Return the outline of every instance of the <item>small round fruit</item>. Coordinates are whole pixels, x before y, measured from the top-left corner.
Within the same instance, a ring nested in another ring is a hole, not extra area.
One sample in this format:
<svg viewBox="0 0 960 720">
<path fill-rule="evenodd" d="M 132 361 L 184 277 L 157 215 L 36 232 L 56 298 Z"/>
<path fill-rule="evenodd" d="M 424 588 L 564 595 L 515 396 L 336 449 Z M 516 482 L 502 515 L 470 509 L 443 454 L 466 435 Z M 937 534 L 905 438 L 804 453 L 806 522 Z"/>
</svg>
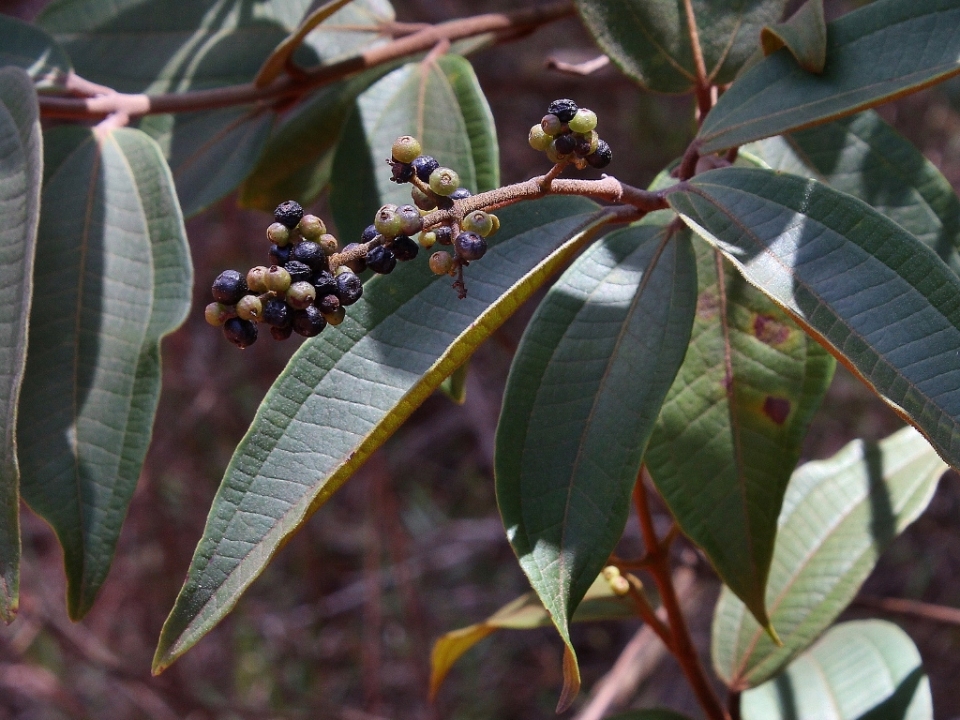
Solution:
<svg viewBox="0 0 960 720">
<path fill-rule="evenodd" d="M 425 249 L 431 248 L 437 241 L 437 236 L 435 232 L 431 231 L 421 232 L 418 238 L 418 242 L 421 247 Z"/>
<path fill-rule="evenodd" d="M 546 155 L 549 160 L 554 163 L 567 162 L 570 158 L 570 156 L 560 154 L 556 150 L 555 146 L 551 143 L 551 147 L 546 151 Z"/>
<path fill-rule="evenodd" d="M 429 266 L 432 272 L 438 275 L 444 275 L 449 273 L 454 267 L 454 257 L 447 252 L 443 251 L 439 251 L 432 254 L 429 260 Z"/>
<path fill-rule="evenodd" d="M 576 114 L 579 108 L 576 102 L 567 98 L 553 100 L 548 107 L 548 113 L 555 115 L 564 123 L 569 123 Z"/>
<path fill-rule="evenodd" d="M 573 153 L 577 145 L 577 141 L 574 135 L 570 134 L 563 134 L 553 138 L 552 145 L 558 155 L 567 155 Z"/>
<path fill-rule="evenodd" d="M 405 235 L 401 235 L 394 239 L 390 247 L 397 260 L 403 262 L 411 260 L 415 258 L 420 250 L 418 244 L 409 237 Z"/>
<path fill-rule="evenodd" d="M 449 197 L 453 200 L 460 200 L 465 199 L 472 196 L 472 194 L 466 187 L 460 187 L 452 193 Z"/>
<path fill-rule="evenodd" d="M 264 279 L 265 284 L 268 290 L 279 293 L 285 293 L 290 286 L 292 281 L 290 274 L 285 268 L 274 265 L 269 268 Z"/>
<path fill-rule="evenodd" d="M 214 302 L 207 305 L 204 313 L 206 322 L 214 326 L 221 326 L 234 314 L 232 309 L 222 303 Z"/>
<path fill-rule="evenodd" d="M 407 183 L 411 181 L 415 173 L 412 165 L 393 161 L 391 164 L 391 181 L 400 184 Z"/>
<path fill-rule="evenodd" d="M 592 153 L 596 149 L 591 142 L 590 135 L 575 135 L 576 141 L 573 153 L 579 158 L 583 158 Z"/>
<path fill-rule="evenodd" d="M 368 251 L 366 258 L 367 267 L 377 274 L 389 274 L 396 267 L 397 259 L 394 254 L 390 249 L 383 246 L 376 246 Z"/>
<path fill-rule="evenodd" d="M 290 229 L 296 228 L 303 216 L 303 209 L 300 204 L 293 200 L 289 200 L 280 204 L 275 210 L 274 214 L 275 220 Z"/>
<path fill-rule="evenodd" d="M 295 260 L 305 264 L 316 271 L 321 270 L 327 265 L 326 256 L 318 243 L 311 241 L 305 240 L 296 245 L 291 252 L 291 260 Z"/>
<path fill-rule="evenodd" d="M 226 305 L 234 305 L 246 294 L 248 290 L 244 276 L 239 272 L 235 270 L 227 270 L 220 273 L 212 284 L 211 291 L 214 299 Z"/>
<path fill-rule="evenodd" d="M 236 312 L 239 318 L 253 322 L 258 322 L 262 319 L 263 303 L 257 295 L 246 295 L 236 304 Z"/>
<path fill-rule="evenodd" d="M 290 258 L 292 246 L 288 245 L 282 247 L 275 244 L 272 244 L 268 253 L 268 259 L 272 265 L 284 265 Z"/>
<path fill-rule="evenodd" d="M 609 145 L 604 140 L 599 140 L 596 151 L 586 157 L 587 162 L 592 168 L 601 169 L 609 165 L 612 159 L 612 151 Z"/>
<path fill-rule="evenodd" d="M 310 214 L 306 214 L 301 219 L 299 225 L 299 230 L 302 237 L 306 240 L 317 241 L 321 236 L 327 232 L 325 224 L 320 217 Z"/>
<path fill-rule="evenodd" d="M 362 233 L 360 239 L 360 243 L 367 243 L 371 241 L 376 238 L 379 234 L 374 223 L 366 227 Z"/>
<path fill-rule="evenodd" d="M 240 349 L 244 349 L 254 343 L 257 339 L 258 334 L 257 327 L 254 323 L 237 317 L 234 317 L 227 320 L 223 326 L 223 332 L 225 337 Z"/>
<path fill-rule="evenodd" d="M 477 210 L 464 217 L 461 226 L 464 231 L 475 233 L 483 237 L 488 236 L 493 230 L 493 220 L 489 214 L 481 210 Z"/>
<path fill-rule="evenodd" d="M 564 129 L 562 121 L 555 115 L 549 113 L 541 119 L 541 128 L 545 135 L 551 138 L 561 133 Z"/>
<path fill-rule="evenodd" d="M 414 205 L 421 210 L 428 211 L 435 209 L 437 206 L 437 199 L 431 195 L 429 195 L 416 187 L 411 188 L 411 197 Z"/>
<path fill-rule="evenodd" d="M 401 233 L 403 221 L 395 206 L 385 205 L 379 209 L 375 217 L 374 225 L 378 233 L 382 235 L 386 238 L 392 238 Z"/>
<path fill-rule="evenodd" d="M 412 205 L 402 205 L 396 210 L 401 220 L 401 226 L 399 235 L 405 235 L 409 236 L 418 233 L 422 229 L 423 225 L 422 217 L 417 208 Z"/>
<path fill-rule="evenodd" d="M 276 244 L 281 247 L 285 246 L 289 243 L 290 237 L 290 228 L 279 222 L 275 222 L 268 226 L 266 233 L 266 236 L 271 242 Z"/>
<path fill-rule="evenodd" d="M 340 267 L 345 267 L 349 270 L 355 273 L 362 273 L 366 268 L 366 263 L 364 257 L 357 257 L 345 263 Z M 360 245 L 356 243 L 350 243 L 343 248 L 342 253 L 354 252 L 360 248 Z"/>
<path fill-rule="evenodd" d="M 340 307 L 340 301 L 336 294 L 329 294 L 321 297 L 314 303 L 324 315 L 335 313 Z"/>
<path fill-rule="evenodd" d="M 423 182 L 428 182 L 432 172 L 439 167 L 439 162 L 431 156 L 427 155 L 421 155 L 412 161 L 412 165 L 418 178 Z"/>
<path fill-rule="evenodd" d="M 262 316 L 263 321 L 272 327 L 285 328 L 289 327 L 292 321 L 292 310 L 285 301 L 278 298 L 271 298 L 264 304 Z"/>
<path fill-rule="evenodd" d="M 429 184 L 432 191 L 438 195 L 445 197 L 449 196 L 459 187 L 460 181 L 459 176 L 454 170 L 444 167 L 439 167 L 431 173 L 429 180 Z"/>
<path fill-rule="evenodd" d="M 255 266 L 248 271 L 246 277 L 246 283 L 249 291 L 255 293 L 261 293 L 267 290 L 264 280 L 268 268 L 264 266 Z"/>
<path fill-rule="evenodd" d="M 363 292 L 363 286 L 359 277 L 354 272 L 343 272 L 336 276 L 337 290 L 337 295 L 342 306 L 348 306 L 353 304 L 359 300 Z"/>
<path fill-rule="evenodd" d="M 325 328 L 327 323 L 325 319 L 317 308 L 311 305 L 303 309 L 294 311 L 292 327 L 294 332 L 305 337 L 313 337 L 317 335 Z"/>
<path fill-rule="evenodd" d="M 592 111 L 585 108 L 579 108 L 574 115 L 568 122 L 568 126 L 573 132 L 585 134 L 594 130 L 597 125 L 597 115 Z"/>
<path fill-rule="evenodd" d="M 328 233 L 324 233 L 317 239 L 317 243 L 320 247 L 325 256 L 329 256 L 337 252 L 339 248 L 339 244 L 336 237 Z"/>
<path fill-rule="evenodd" d="M 270 326 L 270 333 L 274 340 L 280 341 L 288 339 L 293 333 L 292 324 L 284 327 L 280 327 Z"/>
<path fill-rule="evenodd" d="M 470 261 L 479 260 L 485 253 L 487 249 L 486 241 L 476 233 L 470 232 L 461 232 L 457 237 L 455 241 L 455 245 L 457 253 L 463 260 Z"/>
<path fill-rule="evenodd" d="M 393 160 L 402 163 L 410 163 L 419 156 L 421 155 L 422 149 L 421 145 L 417 139 L 409 135 L 405 135 L 397 138 L 392 145 L 391 152 Z"/>
<path fill-rule="evenodd" d="M 330 272 L 324 271 L 314 275 L 311 280 L 311 284 L 315 287 L 318 297 L 322 297 L 328 295 L 337 293 L 337 285 L 334 276 Z"/>
<path fill-rule="evenodd" d="M 434 229 L 434 234 L 436 235 L 437 241 L 440 245 L 448 246 L 453 244 L 453 236 L 451 227 L 443 225 L 445 226 L 440 226 Z"/>
<path fill-rule="evenodd" d="M 316 289 L 309 282 L 303 281 L 292 283 L 286 293 L 286 300 L 289 305 L 296 310 L 301 310 L 313 304 L 316 297 Z"/>
<path fill-rule="evenodd" d="M 491 213 L 490 216 L 493 226 L 491 231 L 488 236 L 496 233 L 500 228 L 500 223 L 499 219 L 496 215 Z"/>
<path fill-rule="evenodd" d="M 291 283 L 294 283 L 302 281 L 308 281 L 311 277 L 314 271 L 309 266 L 302 262 L 295 260 L 291 260 L 283 266 L 287 270 L 291 277 Z"/>
<path fill-rule="evenodd" d="M 329 313 L 322 313 L 324 317 L 330 325 L 335 326 L 340 325 L 345 317 L 346 312 L 344 307 L 338 307 L 337 309 Z"/>
<path fill-rule="evenodd" d="M 545 132 L 541 124 L 538 124 L 531 127 L 528 136 L 528 144 L 534 149 L 542 152 L 546 150 L 553 138 Z"/>
</svg>

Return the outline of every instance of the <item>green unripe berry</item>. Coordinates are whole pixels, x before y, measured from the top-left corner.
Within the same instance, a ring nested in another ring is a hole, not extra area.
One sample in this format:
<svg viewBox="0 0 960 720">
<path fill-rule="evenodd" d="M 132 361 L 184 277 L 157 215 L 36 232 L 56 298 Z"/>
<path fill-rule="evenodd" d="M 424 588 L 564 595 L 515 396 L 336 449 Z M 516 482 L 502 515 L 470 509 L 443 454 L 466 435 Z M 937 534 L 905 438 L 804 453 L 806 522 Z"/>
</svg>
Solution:
<svg viewBox="0 0 960 720">
<path fill-rule="evenodd" d="M 312 214 L 308 214 L 303 216 L 298 226 L 300 233 L 304 239 L 315 241 L 321 236 L 326 233 L 326 227 L 322 219 Z"/>
<path fill-rule="evenodd" d="M 432 272 L 438 275 L 442 275 L 449 274 L 454 268 L 454 257 L 447 252 L 443 251 L 439 251 L 432 254 L 429 260 L 429 266 Z"/>
<path fill-rule="evenodd" d="M 291 277 L 289 273 L 285 268 L 277 266 L 271 266 L 268 270 L 264 277 L 264 283 L 268 291 L 279 293 L 283 293 L 287 291 L 291 284 Z"/>
<path fill-rule="evenodd" d="M 313 303 L 316 297 L 316 290 L 313 285 L 305 281 L 302 281 L 291 284 L 286 293 L 286 300 L 289 305 L 295 309 L 301 310 L 307 307 Z"/>
<path fill-rule="evenodd" d="M 431 248 L 437 241 L 436 233 L 432 231 L 425 232 L 422 232 L 418 237 L 418 244 L 425 249 Z"/>
<path fill-rule="evenodd" d="M 415 206 L 420 209 L 425 211 L 429 211 L 437 208 L 437 202 L 436 198 L 424 192 L 419 188 L 414 186 L 411 190 L 411 197 Z"/>
<path fill-rule="evenodd" d="M 374 224 L 377 232 L 387 238 L 393 238 L 400 234 L 402 229 L 403 221 L 395 206 L 385 205 L 376 213 Z"/>
<path fill-rule="evenodd" d="M 553 137 L 561 133 L 564 129 L 564 125 L 560 119 L 555 115 L 549 113 L 541 119 L 541 128 L 546 135 Z"/>
<path fill-rule="evenodd" d="M 552 137 L 546 133 L 541 125 L 538 124 L 531 127 L 528 136 L 529 145 L 535 150 L 543 152 L 549 147 Z"/>
<path fill-rule="evenodd" d="M 401 227 L 399 235 L 405 235 L 410 236 L 420 232 L 423 226 L 422 217 L 417 208 L 412 205 L 402 205 L 396 210 L 401 219 Z"/>
<path fill-rule="evenodd" d="M 391 150 L 393 160 L 402 163 L 410 163 L 422 153 L 422 149 L 421 145 L 417 139 L 407 134 L 396 139 L 393 144 Z"/>
<path fill-rule="evenodd" d="M 592 111 L 585 108 L 579 108 L 574 116 L 568 123 L 568 127 L 574 132 L 584 134 L 588 133 L 594 130 L 597 125 L 597 115 Z"/>
<path fill-rule="evenodd" d="M 336 237 L 328 232 L 320 236 L 316 241 L 320 247 L 324 255 L 329 256 L 337 252 L 339 248 L 339 244 Z"/>
<path fill-rule="evenodd" d="M 336 326 L 342 323 L 342 322 L 345 317 L 346 312 L 344 307 L 340 306 L 336 310 L 327 313 L 323 313 L 323 316 L 331 326 Z"/>
<path fill-rule="evenodd" d="M 258 296 L 254 295 L 246 295 L 236 304 L 236 313 L 241 318 L 253 322 L 259 322 L 262 316 L 263 307 L 262 302 Z"/>
<path fill-rule="evenodd" d="M 444 167 L 439 167 L 431 173 L 429 181 L 430 189 L 439 196 L 446 197 L 452 194 L 459 188 L 460 182 L 459 176 L 454 170 Z"/>
<path fill-rule="evenodd" d="M 488 213 L 481 210 L 477 210 L 464 217 L 461 226 L 464 231 L 473 232 L 483 237 L 485 237 L 491 233 L 493 229 L 493 221 Z"/>
<path fill-rule="evenodd" d="M 280 247 L 286 246 L 289 242 L 291 233 L 289 228 L 279 222 L 274 222 L 267 228 L 266 235 L 269 241 Z"/>
<path fill-rule="evenodd" d="M 246 283 L 249 290 L 254 293 L 262 293 L 268 291 L 265 282 L 265 277 L 269 269 L 264 266 L 255 266 L 249 270 L 246 276 Z"/>
<path fill-rule="evenodd" d="M 345 265 L 341 265 L 336 268 L 333 274 L 335 278 L 347 272 L 354 273 L 354 272 L 349 266 Z"/>
<path fill-rule="evenodd" d="M 492 228 L 489 235 L 495 234 L 500 228 L 500 222 L 498 217 L 494 214 L 488 214 L 492 222 Z"/>
<path fill-rule="evenodd" d="M 206 306 L 205 311 L 205 319 L 211 326 L 222 326 L 228 319 L 234 315 L 232 308 L 219 302 L 213 302 Z"/>
</svg>

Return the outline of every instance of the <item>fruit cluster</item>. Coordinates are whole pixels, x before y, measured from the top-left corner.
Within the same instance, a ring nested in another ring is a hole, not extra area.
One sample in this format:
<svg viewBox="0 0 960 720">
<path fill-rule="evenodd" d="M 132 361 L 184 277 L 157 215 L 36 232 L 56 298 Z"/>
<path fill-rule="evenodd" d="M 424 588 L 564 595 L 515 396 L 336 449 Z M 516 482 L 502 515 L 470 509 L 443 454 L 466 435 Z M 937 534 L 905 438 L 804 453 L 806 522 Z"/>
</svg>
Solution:
<svg viewBox="0 0 960 720">
<path fill-rule="evenodd" d="M 531 147 L 546 154 L 549 160 L 555 164 L 569 162 L 581 170 L 588 166 L 600 169 L 605 168 L 612 161 L 612 151 L 609 145 L 599 137 L 595 129 L 597 125 L 597 116 L 593 111 L 578 106 L 576 102 L 570 99 L 557 99 L 550 103 L 547 113 L 538 124 L 530 129 L 528 140 Z"/>
</svg>

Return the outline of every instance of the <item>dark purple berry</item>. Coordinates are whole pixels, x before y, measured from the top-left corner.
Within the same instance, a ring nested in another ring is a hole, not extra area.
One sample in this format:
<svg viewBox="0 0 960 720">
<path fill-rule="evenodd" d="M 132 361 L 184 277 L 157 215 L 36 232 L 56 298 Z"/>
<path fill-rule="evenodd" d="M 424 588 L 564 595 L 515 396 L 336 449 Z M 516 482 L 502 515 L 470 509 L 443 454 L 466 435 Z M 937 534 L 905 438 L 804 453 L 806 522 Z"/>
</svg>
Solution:
<svg viewBox="0 0 960 720">
<path fill-rule="evenodd" d="M 280 204 L 275 210 L 274 216 L 276 221 L 291 229 L 295 228 L 299 223 L 303 216 L 303 209 L 300 204 L 293 200 L 289 200 Z"/>
<path fill-rule="evenodd" d="M 365 259 L 362 257 L 358 257 L 344 264 L 347 267 L 355 273 L 361 273 L 366 267 Z M 343 248 L 342 253 L 352 252 L 360 247 L 358 243 L 351 243 Z"/>
<path fill-rule="evenodd" d="M 452 193 L 449 197 L 453 200 L 459 200 L 467 198 L 471 196 L 472 194 L 466 187 L 460 187 Z"/>
<path fill-rule="evenodd" d="M 272 244 L 268 252 L 269 263 L 272 265 L 284 266 L 290 259 L 292 246 L 288 245 L 281 247 L 275 244 Z"/>
<path fill-rule="evenodd" d="M 360 238 L 360 242 L 365 244 L 371 241 L 376 238 L 379 233 L 378 232 L 375 225 L 371 224 L 366 227 L 362 233 Z"/>
<path fill-rule="evenodd" d="M 326 256 L 319 244 L 311 241 L 302 241 L 294 247 L 291 253 L 291 259 L 305 264 L 315 271 L 319 271 L 325 269 L 327 265 Z"/>
<path fill-rule="evenodd" d="M 609 145 L 603 140 L 599 140 L 596 151 L 586 157 L 587 163 L 592 167 L 599 169 L 605 168 L 612 161 L 612 151 Z"/>
<path fill-rule="evenodd" d="M 397 260 L 402 262 L 414 259 L 417 255 L 419 251 L 419 245 L 408 236 L 402 235 L 394 239 L 391 245 L 391 249 Z"/>
<path fill-rule="evenodd" d="M 337 295 L 342 306 L 348 306 L 353 304 L 359 300 L 363 292 L 363 286 L 359 277 L 354 272 L 343 272 L 336 276 L 337 290 Z"/>
<path fill-rule="evenodd" d="M 284 266 L 290 275 L 292 282 L 305 281 L 309 281 L 314 271 L 306 264 L 297 260 L 289 260 Z"/>
<path fill-rule="evenodd" d="M 425 183 L 429 182 L 430 176 L 440 165 L 436 159 L 428 155 L 421 155 L 413 160 L 411 164 L 418 178 Z"/>
<path fill-rule="evenodd" d="M 292 309 L 282 300 L 278 298 L 273 298 L 266 301 L 263 307 L 262 317 L 264 322 L 271 326 L 280 328 L 289 327 L 292 320 Z"/>
<path fill-rule="evenodd" d="M 243 349 L 253 344 L 257 340 L 258 332 L 256 324 L 238 317 L 227 319 L 223 326 L 223 332 L 225 337 L 231 342 L 241 349 Z"/>
<path fill-rule="evenodd" d="M 397 162 L 395 160 L 392 164 L 392 174 L 391 181 L 400 184 L 410 182 L 415 173 L 413 166 L 410 164 Z"/>
<path fill-rule="evenodd" d="M 581 136 L 576 138 L 576 144 L 573 151 L 576 156 L 584 158 L 588 156 L 592 151 L 592 144 L 590 138 Z"/>
<path fill-rule="evenodd" d="M 288 339 L 292 334 L 293 331 L 292 324 L 282 327 L 270 326 L 270 335 L 276 340 L 280 341 Z"/>
<path fill-rule="evenodd" d="M 568 123 L 576 114 L 579 107 L 576 102 L 570 99 L 565 98 L 555 100 L 550 103 L 547 112 L 556 116 L 564 123 Z"/>
<path fill-rule="evenodd" d="M 319 298 L 315 303 L 315 306 L 324 314 L 328 314 L 335 313 L 340 307 L 340 301 L 336 294 L 330 294 Z"/>
<path fill-rule="evenodd" d="M 571 134 L 557 136 L 553 141 L 556 151 L 562 155 L 566 155 L 574 152 L 577 146 L 576 138 Z"/>
<path fill-rule="evenodd" d="M 304 337 L 312 337 L 318 335 L 326 326 L 327 322 L 320 312 L 315 306 L 311 305 L 302 310 L 293 311 L 293 330 Z"/>
<path fill-rule="evenodd" d="M 333 275 L 326 271 L 314 274 L 310 281 L 316 289 L 318 297 L 337 293 L 337 284 Z"/>
<path fill-rule="evenodd" d="M 438 244 L 448 246 L 453 244 L 453 240 L 452 229 L 448 226 L 440 226 L 433 229 L 434 234 L 435 233 Z"/>
<path fill-rule="evenodd" d="M 247 293 L 248 289 L 245 278 L 241 273 L 235 270 L 225 270 L 215 280 L 212 286 L 211 291 L 214 299 L 219 302 L 225 305 L 234 305 Z"/>
<path fill-rule="evenodd" d="M 479 260 L 485 253 L 487 249 L 486 241 L 482 237 L 475 233 L 469 232 L 462 232 L 457 237 L 455 243 L 457 253 L 463 260 L 470 261 Z"/>
<path fill-rule="evenodd" d="M 377 274 L 389 274 L 396 267 L 397 259 L 391 250 L 383 246 L 376 246 L 368 251 L 366 258 L 367 267 Z"/>
</svg>

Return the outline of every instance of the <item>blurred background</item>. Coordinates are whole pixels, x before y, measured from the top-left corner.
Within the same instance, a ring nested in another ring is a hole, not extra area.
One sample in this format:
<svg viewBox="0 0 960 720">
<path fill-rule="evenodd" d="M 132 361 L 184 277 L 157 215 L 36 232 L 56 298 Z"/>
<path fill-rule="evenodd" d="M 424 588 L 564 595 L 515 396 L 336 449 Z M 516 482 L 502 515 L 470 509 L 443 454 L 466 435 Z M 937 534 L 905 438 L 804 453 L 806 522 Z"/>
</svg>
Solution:
<svg viewBox="0 0 960 720">
<path fill-rule="evenodd" d="M 282 551 L 225 621 L 158 679 L 148 669 L 160 628 L 178 592 L 224 469 L 258 404 L 299 343 L 260 343 L 240 353 L 202 320 L 210 280 L 226 267 L 247 267 L 261 261 L 266 214 L 240 210 L 231 196 L 187 224 L 196 275 L 194 311 L 184 326 L 164 342 L 164 382 L 154 438 L 107 583 L 89 617 L 75 625 L 65 617 L 62 559 L 56 539 L 45 524 L 24 508 L 22 610 L 13 625 L 0 628 L 0 720 L 107 718 L 111 720 L 395 719 L 551 719 L 561 685 L 561 644 L 552 629 L 498 632 L 467 653 L 452 671 L 434 704 L 426 703 L 431 644 L 446 631 L 477 622 L 529 589 L 504 535 L 495 504 L 492 474 L 493 439 L 504 384 L 514 350 L 539 297 L 530 301 L 476 353 L 469 366 L 466 403 L 459 407 L 440 394 L 434 394 Z M 545 171 L 543 156 L 526 146 L 527 131 L 554 97 L 570 97 L 595 110 L 616 157 L 609 171 L 630 184 L 645 186 L 694 136 L 692 98 L 649 95 L 609 66 L 585 77 L 547 69 L 548 59 L 577 63 L 594 59 L 598 52 L 575 18 L 470 57 L 497 120 L 504 185 Z M 960 608 L 960 485 L 948 473 L 927 513 L 892 545 L 845 618 L 874 616 L 878 598 L 897 597 Z M 960 83 L 952 81 L 879 109 L 958 187 L 960 183 Z M 899 419 L 840 367 L 836 380 L 808 436 L 804 458 L 828 457 L 853 437 L 881 439 L 901 425 Z M 937 718 L 960 718 L 960 626 L 915 616 L 883 614 L 903 626 L 918 645 L 931 678 Z M 700 716 L 675 665 L 657 643 L 632 642 L 632 671 L 616 673 L 619 703 L 659 704 Z M 639 620 L 575 626 L 574 633 L 584 677 L 584 695 L 567 717 L 590 712 L 591 692 L 640 628 Z M 675 544 L 678 563 L 686 568 L 683 598 L 698 642 L 705 650 L 718 582 L 691 545 Z M 409 0 L 395 3 L 399 20 L 432 22 L 516 7 L 517 3 L 493 0 Z M 2 0 L 0 11 L 30 20 L 45 3 L 37 0 Z M 627 552 L 641 548 L 633 520 L 623 541 Z M 834 16 L 852 7 L 836 1 L 827 5 Z M 309 210 L 329 219 L 323 200 Z M 656 518 L 667 527 L 670 518 L 659 504 Z"/>
</svg>

